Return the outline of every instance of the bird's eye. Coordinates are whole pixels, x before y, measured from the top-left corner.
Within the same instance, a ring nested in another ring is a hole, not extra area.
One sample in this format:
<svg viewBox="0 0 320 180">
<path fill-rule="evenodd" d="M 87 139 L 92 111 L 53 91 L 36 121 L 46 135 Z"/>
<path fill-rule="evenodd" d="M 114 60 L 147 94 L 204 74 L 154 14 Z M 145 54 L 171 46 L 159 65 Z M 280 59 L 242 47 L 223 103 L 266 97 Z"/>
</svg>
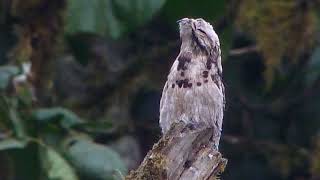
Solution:
<svg viewBox="0 0 320 180">
<path fill-rule="evenodd" d="M 203 22 L 205 20 L 201 18 L 197 18 L 196 21 L 201 22 Z"/>
<path fill-rule="evenodd" d="M 197 30 L 201 32 L 202 33 L 206 34 L 207 33 L 203 30 L 199 28 Z"/>
</svg>

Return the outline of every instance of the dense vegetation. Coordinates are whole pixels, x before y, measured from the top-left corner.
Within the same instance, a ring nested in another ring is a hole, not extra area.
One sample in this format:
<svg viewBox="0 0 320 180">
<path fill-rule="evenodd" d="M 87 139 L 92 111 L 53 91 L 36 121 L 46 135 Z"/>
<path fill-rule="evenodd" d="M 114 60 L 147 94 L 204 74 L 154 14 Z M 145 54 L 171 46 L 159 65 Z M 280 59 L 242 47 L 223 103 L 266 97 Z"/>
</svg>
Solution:
<svg viewBox="0 0 320 180">
<path fill-rule="evenodd" d="M 158 124 L 159 104 L 163 85 L 172 62 L 179 52 L 179 36 L 176 21 L 184 17 L 201 17 L 210 22 L 219 35 L 222 47 L 223 63 L 227 105 L 225 115 L 223 136 L 220 150 L 229 161 L 222 179 L 320 179 L 320 60 L 320 0 L 208 0 L 196 1 L 174 0 L 31 0 L 1 0 L 0 7 L 0 180 L 29 179 L 71 180 L 90 179 L 120 179 L 130 170 L 137 167 L 154 142 L 161 136 Z"/>
</svg>

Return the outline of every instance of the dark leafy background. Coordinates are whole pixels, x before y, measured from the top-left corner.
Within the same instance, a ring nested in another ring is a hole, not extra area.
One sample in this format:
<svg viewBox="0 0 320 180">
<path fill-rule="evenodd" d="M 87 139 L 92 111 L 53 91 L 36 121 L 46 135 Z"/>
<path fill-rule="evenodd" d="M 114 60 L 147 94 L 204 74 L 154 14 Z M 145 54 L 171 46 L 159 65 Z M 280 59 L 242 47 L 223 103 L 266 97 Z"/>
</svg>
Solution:
<svg viewBox="0 0 320 180">
<path fill-rule="evenodd" d="M 319 18 L 320 2 L 316 0 L 209 0 L 195 1 L 173 0 L 30 0 L 0 0 L 0 180 L 36 179 L 61 180 L 102 179 L 120 179 L 133 169 L 137 167 L 147 152 L 161 135 L 158 124 L 159 102 L 168 71 L 179 50 L 180 43 L 176 21 L 184 17 L 204 18 L 211 23 L 218 34 L 222 45 L 224 76 L 227 106 L 225 112 L 223 134 L 220 150 L 229 161 L 222 179 L 295 180 L 320 178 L 320 81 L 320 71 Z"/>
</svg>

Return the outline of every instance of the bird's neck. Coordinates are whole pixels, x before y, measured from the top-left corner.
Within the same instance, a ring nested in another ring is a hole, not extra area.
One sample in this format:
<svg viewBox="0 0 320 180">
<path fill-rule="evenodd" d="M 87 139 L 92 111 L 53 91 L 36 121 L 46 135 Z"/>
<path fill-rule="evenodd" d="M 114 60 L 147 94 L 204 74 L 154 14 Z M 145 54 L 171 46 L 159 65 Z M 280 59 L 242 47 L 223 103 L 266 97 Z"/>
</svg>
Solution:
<svg viewBox="0 0 320 180">
<path fill-rule="evenodd" d="M 188 39 L 182 39 L 182 43 L 181 46 L 180 51 L 182 54 L 185 53 L 190 54 L 191 52 L 192 56 L 201 56 L 206 55 L 206 52 L 197 45 L 198 44 L 193 41 L 194 40 Z"/>
<path fill-rule="evenodd" d="M 188 51 L 192 52 L 194 48 L 192 46 L 192 41 L 187 39 L 183 40 L 182 41 L 180 52 L 184 52 Z"/>
</svg>

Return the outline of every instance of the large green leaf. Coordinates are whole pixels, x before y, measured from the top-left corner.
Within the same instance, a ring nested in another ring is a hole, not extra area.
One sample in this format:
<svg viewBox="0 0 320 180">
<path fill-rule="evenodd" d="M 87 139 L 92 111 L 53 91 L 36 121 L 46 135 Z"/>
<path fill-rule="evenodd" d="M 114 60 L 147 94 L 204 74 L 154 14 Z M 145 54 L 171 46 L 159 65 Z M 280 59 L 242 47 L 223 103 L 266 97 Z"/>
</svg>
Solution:
<svg viewBox="0 0 320 180">
<path fill-rule="evenodd" d="M 72 33 L 85 32 L 94 33 L 102 35 L 108 35 L 114 38 L 117 38 L 124 33 L 150 20 L 153 15 L 161 8 L 165 1 L 166 0 L 132 0 L 128 1 L 118 0 L 69 0 L 68 3 L 66 31 L 68 33 Z"/>
<path fill-rule="evenodd" d="M 17 67 L 13 66 L 1 66 L 0 69 L 0 90 L 4 90 L 8 85 L 10 81 L 10 80 L 13 76 L 18 74 L 19 73 L 19 69 Z"/>
<path fill-rule="evenodd" d="M 69 128 L 75 125 L 79 124 L 83 122 L 77 115 L 70 111 L 66 109 L 59 107 L 56 107 L 52 108 L 42 108 L 38 109 L 33 112 L 33 117 L 34 119 L 43 123 L 56 122 L 58 121 L 63 128 Z"/>
<path fill-rule="evenodd" d="M 108 147 L 98 144 L 86 139 L 82 138 L 73 138 L 67 140 L 66 147 L 66 152 L 67 156 L 70 160 L 74 167 L 82 174 L 86 177 L 104 180 L 107 179 L 113 179 L 120 173 L 124 175 L 127 171 L 125 166 L 120 157 L 119 154 L 114 151 Z"/>
<path fill-rule="evenodd" d="M 0 118 L 2 118 L 1 120 L 10 126 L 12 126 L 12 128 L 14 131 L 15 136 L 22 139 L 25 138 L 27 133 L 26 132 L 25 125 L 21 118 L 19 112 L 18 113 L 16 109 L 17 109 L 18 103 L 17 99 L 11 99 L 3 95 L 0 95 Z"/>
<path fill-rule="evenodd" d="M 22 119 L 21 119 L 19 114 L 15 109 L 11 108 L 9 110 L 9 114 L 10 120 L 12 123 L 13 128 L 17 137 L 20 138 L 25 138 L 27 135 L 25 124 Z"/>
<path fill-rule="evenodd" d="M 71 166 L 68 163 L 60 154 L 51 148 L 46 147 L 41 147 L 40 150 L 40 154 L 42 165 L 43 168 L 47 177 L 47 179 L 52 180 L 78 180 L 78 178 Z"/>
<path fill-rule="evenodd" d="M 113 130 L 112 127 L 112 123 L 109 121 L 99 121 L 97 122 L 87 122 L 80 124 L 74 126 L 74 129 L 76 129 L 90 133 L 95 133 L 99 134 L 103 133 L 107 133 Z"/>
<path fill-rule="evenodd" d="M 120 0 L 112 0 L 112 2 L 113 8 L 118 18 L 122 20 L 124 22 L 129 23 L 133 26 L 142 24 L 147 21 L 151 19 L 153 14 L 159 10 L 164 4 L 166 0 L 132 0 L 128 1 Z"/>
<path fill-rule="evenodd" d="M 25 141 L 18 140 L 13 138 L 9 138 L 7 139 L 1 140 L 0 143 L 0 151 L 4 150 L 15 149 L 20 149 L 24 148 L 27 144 L 27 142 Z"/>
<path fill-rule="evenodd" d="M 68 1 L 67 22 L 66 27 L 67 32 L 71 33 L 78 32 L 86 32 L 105 33 L 96 27 L 98 23 L 99 24 L 106 24 L 106 22 L 105 21 L 101 22 L 97 21 L 102 19 L 96 17 L 103 15 L 100 13 L 102 12 L 97 11 L 99 7 L 99 0 L 70 0 Z"/>
</svg>

